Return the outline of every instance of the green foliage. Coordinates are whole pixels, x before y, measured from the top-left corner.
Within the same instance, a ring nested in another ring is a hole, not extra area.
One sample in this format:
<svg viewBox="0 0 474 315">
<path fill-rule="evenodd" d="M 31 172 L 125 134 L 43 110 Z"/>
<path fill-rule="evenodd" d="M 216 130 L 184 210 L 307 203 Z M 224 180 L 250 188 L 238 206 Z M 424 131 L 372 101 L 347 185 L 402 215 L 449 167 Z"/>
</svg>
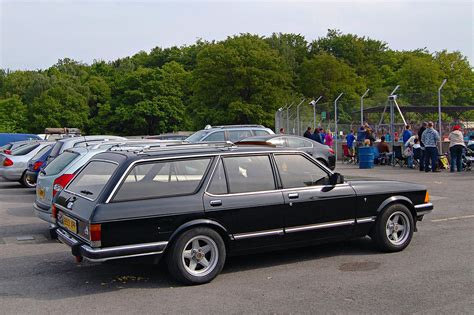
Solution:
<svg viewBox="0 0 474 315">
<path fill-rule="evenodd" d="M 319 106 L 320 110 L 326 110 L 330 120 L 332 115 L 332 102 L 339 93 L 345 93 L 339 103 L 339 119 L 342 124 L 355 121 L 353 113 L 359 109 L 359 97 L 368 87 L 371 91 L 365 100 L 366 107 L 385 104 L 387 95 L 396 85 L 400 85 L 399 104 L 434 105 L 437 101 L 437 90 L 443 79 L 448 79 L 443 91 L 443 105 L 474 105 L 474 73 L 467 59 L 459 52 L 440 51 L 432 54 L 424 48 L 411 51 L 394 51 L 384 42 L 351 34 L 344 34 L 337 30 L 329 30 L 327 35 L 309 43 L 301 34 L 275 33 L 268 37 L 244 34 L 210 42 L 198 40 L 193 45 L 167 48 L 156 47 L 149 52 L 141 51 L 132 56 L 109 62 L 98 60 L 89 65 L 66 58 L 47 69 L 34 71 L 12 71 L 0 69 L 0 128 L 2 132 L 42 132 L 45 127 L 78 127 L 89 133 L 110 133 L 126 135 L 154 134 L 171 131 L 197 129 L 209 124 L 258 123 L 273 127 L 275 110 L 299 98 L 325 97 Z M 473 111 L 461 113 L 461 118 L 473 120 Z M 412 114 L 409 119 L 420 120 L 419 114 Z"/>
<path fill-rule="evenodd" d="M 4 99 L 0 99 L 0 132 L 6 133 L 25 132 L 26 130 L 27 121 L 26 117 L 27 109 L 26 105 L 24 105 L 19 97 L 16 95 L 9 98 Z"/>
</svg>

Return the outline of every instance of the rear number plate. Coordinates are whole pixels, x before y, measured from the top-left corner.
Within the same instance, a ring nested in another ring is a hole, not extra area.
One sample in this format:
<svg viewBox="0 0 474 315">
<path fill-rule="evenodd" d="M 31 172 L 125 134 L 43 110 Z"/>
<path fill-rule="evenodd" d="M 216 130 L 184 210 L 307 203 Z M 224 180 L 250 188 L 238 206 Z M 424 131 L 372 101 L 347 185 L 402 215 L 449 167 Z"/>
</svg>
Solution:
<svg viewBox="0 0 474 315">
<path fill-rule="evenodd" d="M 77 221 L 63 214 L 62 217 L 62 223 L 65 228 L 74 233 L 77 234 Z"/>
</svg>

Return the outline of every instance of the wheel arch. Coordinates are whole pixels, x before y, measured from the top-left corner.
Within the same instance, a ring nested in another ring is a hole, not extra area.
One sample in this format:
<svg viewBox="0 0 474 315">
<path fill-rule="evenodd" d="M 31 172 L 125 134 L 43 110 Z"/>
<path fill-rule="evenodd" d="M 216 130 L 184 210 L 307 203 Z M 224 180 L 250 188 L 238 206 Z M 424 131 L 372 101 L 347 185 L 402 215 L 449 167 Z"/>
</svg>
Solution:
<svg viewBox="0 0 474 315">
<path fill-rule="evenodd" d="M 415 230 L 416 232 L 416 228 L 417 216 L 415 208 L 411 200 L 405 196 L 399 195 L 395 195 L 397 196 L 392 196 L 386 199 L 381 203 L 376 212 L 378 216 L 385 208 L 386 208 L 391 205 L 396 204 L 402 204 L 406 206 L 409 210 L 412 215 L 415 226 Z"/>
<path fill-rule="evenodd" d="M 193 228 L 200 227 L 208 227 L 214 229 L 222 238 L 227 249 L 229 248 L 229 244 L 231 239 L 227 230 L 224 226 L 217 222 L 213 220 L 207 219 L 197 219 L 185 223 L 178 227 L 172 234 L 169 239 L 168 247 L 175 241 L 178 236 L 184 232 Z"/>
</svg>

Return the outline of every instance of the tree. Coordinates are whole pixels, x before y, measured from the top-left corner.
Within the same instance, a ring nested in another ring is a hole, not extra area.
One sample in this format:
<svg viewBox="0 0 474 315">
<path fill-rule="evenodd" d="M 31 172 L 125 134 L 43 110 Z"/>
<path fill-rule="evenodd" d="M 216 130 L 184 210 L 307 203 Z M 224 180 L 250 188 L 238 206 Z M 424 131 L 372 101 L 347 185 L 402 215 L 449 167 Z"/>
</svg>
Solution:
<svg viewBox="0 0 474 315">
<path fill-rule="evenodd" d="M 258 123 L 270 126 L 273 125 L 274 113 L 290 95 L 292 82 L 291 71 L 275 50 L 271 48 L 263 38 L 248 34 L 230 37 L 224 41 L 204 47 L 197 56 L 197 65 L 193 72 L 193 86 L 192 107 L 190 111 L 198 124 Z"/>
<path fill-rule="evenodd" d="M 15 96 L 5 99 L 0 99 L 0 132 L 12 133 L 19 132 L 24 132 L 28 130 L 26 128 L 27 124 L 26 115 L 27 109 L 26 105 L 23 104 L 19 96 L 15 95 Z"/>
</svg>

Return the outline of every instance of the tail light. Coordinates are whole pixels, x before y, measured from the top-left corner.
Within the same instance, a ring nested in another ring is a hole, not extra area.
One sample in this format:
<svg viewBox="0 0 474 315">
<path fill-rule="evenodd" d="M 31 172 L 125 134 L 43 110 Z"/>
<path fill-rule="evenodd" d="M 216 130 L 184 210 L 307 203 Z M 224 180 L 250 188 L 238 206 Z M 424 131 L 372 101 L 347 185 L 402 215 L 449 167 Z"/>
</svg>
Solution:
<svg viewBox="0 0 474 315">
<path fill-rule="evenodd" d="M 3 162 L 3 166 L 8 167 L 8 166 L 12 166 L 14 164 L 12 160 L 8 158 L 5 158 Z"/>
<path fill-rule="evenodd" d="M 329 153 L 334 154 L 335 154 L 335 151 L 331 148 L 329 148 Z"/>
<path fill-rule="evenodd" d="M 4 153 L 7 154 L 11 155 L 11 150 L 5 150 Z"/>
<path fill-rule="evenodd" d="M 54 180 L 53 187 L 53 197 L 65 187 L 71 180 L 74 176 L 74 174 L 64 174 Z"/>
<path fill-rule="evenodd" d="M 33 166 L 33 170 L 37 171 L 42 166 L 43 162 L 42 161 L 38 161 L 34 163 Z"/>
<path fill-rule="evenodd" d="M 100 247 L 101 245 L 101 224 L 90 224 L 89 227 L 89 238 L 91 242 L 91 246 L 94 247 Z"/>
<path fill-rule="evenodd" d="M 55 205 L 54 204 L 53 202 L 51 209 L 51 215 L 53 219 L 57 219 L 57 209 Z"/>
</svg>

